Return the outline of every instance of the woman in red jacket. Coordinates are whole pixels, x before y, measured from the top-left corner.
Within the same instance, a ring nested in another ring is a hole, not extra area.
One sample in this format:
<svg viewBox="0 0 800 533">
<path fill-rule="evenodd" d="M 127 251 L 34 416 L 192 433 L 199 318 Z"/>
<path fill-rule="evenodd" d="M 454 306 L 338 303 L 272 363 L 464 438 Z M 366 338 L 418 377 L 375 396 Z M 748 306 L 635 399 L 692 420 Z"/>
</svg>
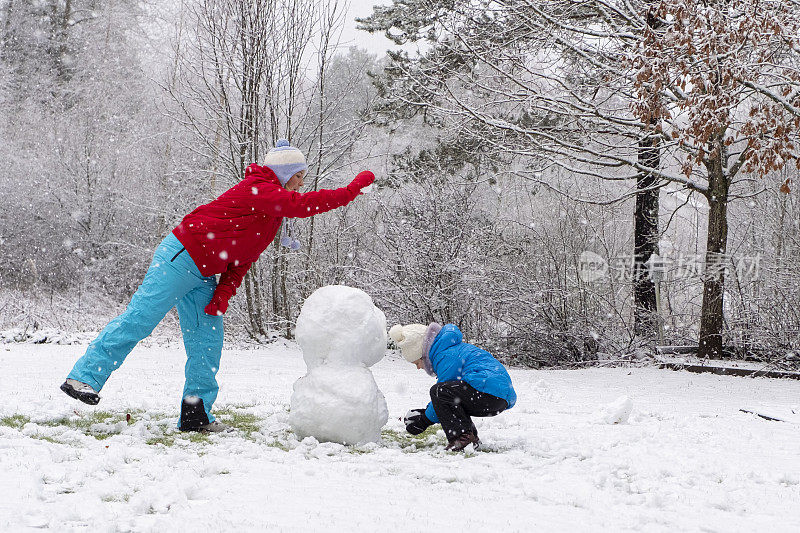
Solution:
<svg viewBox="0 0 800 533">
<path fill-rule="evenodd" d="M 246 170 L 244 179 L 215 200 L 190 212 L 157 249 L 143 281 L 124 312 L 107 325 L 74 366 L 61 389 L 72 397 L 92 405 L 99 403 L 99 392 L 113 371 L 118 368 L 136 344 L 149 335 L 170 309 L 177 307 L 187 355 L 179 428 L 184 431 L 225 431 L 226 427 L 215 420 L 211 412 L 218 390 L 216 375 L 220 363 L 223 335 L 222 315 L 251 265 L 274 239 L 285 218 L 308 217 L 346 205 L 361 194 L 361 189 L 374 182 L 374 175 L 368 171 L 360 172 L 348 186 L 338 189 L 299 193 L 307 167 L 303 154 L 283 139 L 268 153 L 264 166 L 250 165 Z M 282 243 L 296 249 L 300 245 L 293 237 L 283 237 Z M 214 274 L 221 274 L 218 283 Z"/>
</svg>

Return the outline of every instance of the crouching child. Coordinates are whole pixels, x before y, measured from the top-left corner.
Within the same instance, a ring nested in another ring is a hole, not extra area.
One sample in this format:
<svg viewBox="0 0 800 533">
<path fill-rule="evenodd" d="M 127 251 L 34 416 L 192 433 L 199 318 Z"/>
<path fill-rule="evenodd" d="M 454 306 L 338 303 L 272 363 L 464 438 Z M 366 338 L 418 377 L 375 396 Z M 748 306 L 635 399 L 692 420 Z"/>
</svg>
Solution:
<svg viewBox="0 0 800 533">
<path fill-rule="evenodd" d="M 517 398 L 509 374 L 503 365 L 488 352 L 464 341 L 462 332 L 453 324 L 442 325 L 432 322 L 428 327 L 420 324 L 396 325 L 389 330 L 389 335 L 399 347 L 404 358 L 437 379 L 437 383 L 430 389 L 431 400 L 425 409 L 415 409 L 408 412 L 404 420 L 408 432 L 414 435 L 420 434 L 433 424 L 440 423 L 448 440 L 446 450 L 459 451 L 470 445 L 477 449 L 480 444 L 475 426 L 471 417 L 483 417 L 494 416 L 514 406 Z"/>
</svg>

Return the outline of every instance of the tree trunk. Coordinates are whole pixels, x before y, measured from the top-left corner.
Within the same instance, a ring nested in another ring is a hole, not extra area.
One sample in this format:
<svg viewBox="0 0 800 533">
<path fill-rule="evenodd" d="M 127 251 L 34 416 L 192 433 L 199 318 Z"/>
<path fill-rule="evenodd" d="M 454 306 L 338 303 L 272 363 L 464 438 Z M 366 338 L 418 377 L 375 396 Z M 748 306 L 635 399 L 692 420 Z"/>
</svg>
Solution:
<svg viewBox="0 0 800 533">
<path fill-rule="evenodd" d="M 637 192 L 635 204 L 634 227 L 634 332 L 636 336 L 652 339 L 657 338 L 658 324 L 655 284 L 650 277 L 647 263 L 651 256 L 658 253 L 659 225 L 659 189 L 653 188 L 659 180 L 651 174 L 640 174 L 637 180 Z M 660 163 L 660 153 L 657 139 L 653 137 L 640 139 L 638 158 L 640 163 L 650 168 L 657 168 Z"/>
<path fill-rule="evenodd" d="M 59 14 L 57 3 L 53 3 L 53 15 L 52 13 L 53 34 L 55 43 L 53 59 L 58 80 L 62 82 L 69 81 L 71 77 L 71 71 L 67 64 L 69 25 L 72 15 L 72 0 L 65 0 L 63 13 Z"/>
<path fill-rule="evenodd" d="M 703 276 L 703 294 L 699 340 L 699 357 L 704 358 L 718 358 L 722 356 L 722 333 L 723 329 L 724 279 L 726 264 L 726 250 L 728 229 L 727 218 L 727 206 L 730 181 L 723 168 L 724 157 L 720 146 L 720 156 L 716 156 L 708 163 L 709 183 L 709 190 L 707 197 L 709 204 L 708 230 L 705 262 Z"/>
<path fill-rule="evenodd" d="M 9 35 L 11 25 L 11 21 L 13 13 L 14 4 L 14 0 L 9 0 L 6 6 L 5 22 L 3 30 L 3 34 L 0 39 L 0 58 L 4 55 L 7 49 L 5 49 Z"/>
<path fill-rule="evenodd" d="M 286 338 L 291 338 L 291 312 L 287 285 L 288 265 L 286 254 L 282 249 L 278 248 L 278 252 L 275 255 L 273 260 L 271 281 L 273 312 L 278 321 L 278 327 L 283 326 Z M 278 247 L 280 235 L 272 245 Z"/>
<path fill-rule="evenodd" d="M 247 308 L 251 334 L 255 338 L 266 335 L 266 330 L 264 326 L 263 308 L 261 304 L 260 293 L 260 289 L 257 278 L 257 271 L 255 263 L 244 277 Z"/>
<path fill-rule="evenodd" d="M 288 258 L 286 254 L 281 254 L 280 268 L 281 296 L 283 303 L 284 312 L 283 317 L 285 321 L 285 336 L 288 340 L 292 338 L 291 331 L 291 309 L 287 283 L 288 271 Z"/>
</svg>

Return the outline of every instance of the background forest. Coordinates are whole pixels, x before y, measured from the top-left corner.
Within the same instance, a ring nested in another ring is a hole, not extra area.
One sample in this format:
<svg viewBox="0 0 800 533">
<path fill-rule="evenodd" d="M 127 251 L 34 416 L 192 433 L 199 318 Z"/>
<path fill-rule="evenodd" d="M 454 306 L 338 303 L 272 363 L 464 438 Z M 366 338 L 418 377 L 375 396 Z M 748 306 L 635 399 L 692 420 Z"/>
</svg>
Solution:
<svg viewBox="0 0 800 533">
<path fill-rule="evenodd" d="M 393 1 L 359 21 L 364 31 L 384 33 L 398 44 L 384 56 L 339 44 L 347 4 L 333 0 L 181 0 L 0 0 L 0 329 L 27 332 L 46 326 L 66 330 L 96 330 L 123 307 L 142 279 L 155 247 L 187 212 L 230 188 L 280 137 L 303 149 L 310 165 L 307 190 L 344 186 L 359 170 L 374 170 L 379 181 L 370 193 L 346 208 L 297 222 L 303 247 L 294 252 L 273 244 L 251 270 L 228 311 L 226 335 L 263 342 L 289 336 L 304 298 L 321 285 L 341 283 L 365 289 L 392 322 L 454 322 L 471 338 L 513 364 L 537 366 L 647 356 L 656 345 L 698 345 L 701 356 L 752 357 L 779 364 L 800 348 L 800 204 L 796 190 L 800 110 L 800 5 L 795 1 L 626 0 Z"/>
</svg>

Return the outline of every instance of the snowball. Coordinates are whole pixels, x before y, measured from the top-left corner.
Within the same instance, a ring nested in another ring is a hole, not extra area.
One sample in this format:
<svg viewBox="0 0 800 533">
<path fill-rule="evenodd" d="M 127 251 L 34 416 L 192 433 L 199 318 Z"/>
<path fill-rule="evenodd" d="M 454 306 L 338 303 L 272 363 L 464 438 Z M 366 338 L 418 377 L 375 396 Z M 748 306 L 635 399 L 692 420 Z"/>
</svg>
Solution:
<svg viewBox="0 0 800 533">
<path fill-rule="evenodd" d="M 49 519 L 39 512 L 30 513 L 25 516 L 24 522 L 26 526 L 32 528 L 43 529 L 48 527 L 50 523 Z"/>
<path fill-rule="evenodd" d="M 380 440 L 380 430 L 388 419 L 388 411 L 385 399 L 377 385 L 370 370 L 362 366 L 344 366 L 336 364 L 324 364 L 311 369 L 308 374 L 295 382 L 292 396 L 289 423 L 299 438 L 313 437 L 322 442 L 337 442 L 350 445 L 368 442 L 376 442 Z"/>
<path fill-rule="evenodd" d="M 632 411 L 633 403 L 629 397 L 625 396 L 621 396 L 611 403 L 607 405 L 598 413 L 598 417 L 601 422 L 608 424 L 626 424 L 628 419 Z"/>
<path fill-rule="evenodd" d="M 297 341 L 303 352 L 304 359 L 309 369 L 328 362 L 349 365 L 361 365 L 372 366 L 382 358 L 386 350 L 386 319 L 384 313 L 374 305 L 370 296 L 362 290 L 340 285 L 333 285 L 320 288 L 307 298 L 297 320 L 295 333 Z"/>
</svg>

